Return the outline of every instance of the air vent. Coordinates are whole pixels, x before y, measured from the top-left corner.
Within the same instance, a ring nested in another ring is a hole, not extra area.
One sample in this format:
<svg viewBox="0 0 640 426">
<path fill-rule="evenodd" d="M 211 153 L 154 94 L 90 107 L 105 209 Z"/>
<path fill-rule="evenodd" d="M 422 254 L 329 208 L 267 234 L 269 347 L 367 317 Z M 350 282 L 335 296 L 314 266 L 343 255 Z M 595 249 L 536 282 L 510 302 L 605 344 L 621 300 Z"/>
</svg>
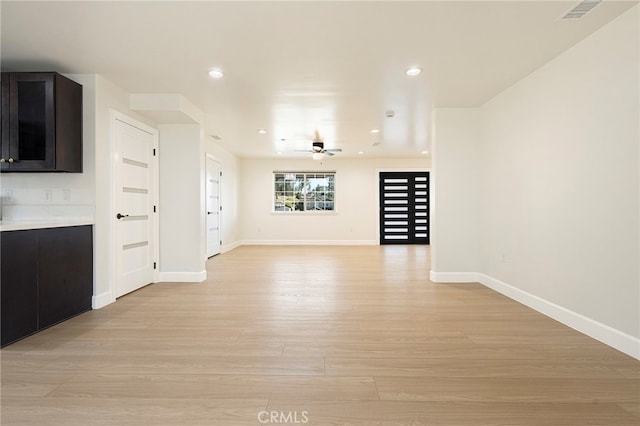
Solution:
<svg viewBox="0 0 640 426">
<path fill-rule="evenodd" d="M 584 0 L 578 4 L 561 17 L 561 19 L 566 20 L 566 19 L 571 20 L 580 19 L 584 17 L 585 15 L 602 2 L 602 0 Z"/>
</svg>

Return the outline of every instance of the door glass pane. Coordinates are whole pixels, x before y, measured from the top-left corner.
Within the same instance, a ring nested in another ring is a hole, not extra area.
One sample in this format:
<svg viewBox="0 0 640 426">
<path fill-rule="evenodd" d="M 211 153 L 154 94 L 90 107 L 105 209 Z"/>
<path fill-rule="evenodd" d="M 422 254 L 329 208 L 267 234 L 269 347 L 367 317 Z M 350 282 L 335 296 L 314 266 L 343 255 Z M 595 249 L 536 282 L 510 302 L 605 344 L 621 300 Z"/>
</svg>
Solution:
<svg viewBox="0 0 640 426">
<path fill-rule="evenodd" d="M 32 160 L 45 161 L 46 135 L 45 89 L 45 82 L 18 82 L 18 129 L 19 159 L 23 161 Z"/>
</svg>

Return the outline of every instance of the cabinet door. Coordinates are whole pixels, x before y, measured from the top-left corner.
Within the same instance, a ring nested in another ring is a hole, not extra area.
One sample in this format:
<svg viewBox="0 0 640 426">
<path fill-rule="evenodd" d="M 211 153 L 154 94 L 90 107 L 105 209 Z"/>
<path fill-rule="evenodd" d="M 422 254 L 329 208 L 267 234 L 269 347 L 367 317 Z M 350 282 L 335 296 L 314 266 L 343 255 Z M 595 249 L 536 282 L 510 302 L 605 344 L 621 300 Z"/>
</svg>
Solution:
<svg viewBox="0 0 640 426">
<path fill-rule="evenodd" d="M 34 333 L 38 329 L 37 278 L 37 231 L 12 231 L 10 232 L 3 232 L 0 241 L 0 254 L 2 266 L 0 270 L 1 296 L 0 308 L 1 324 L 0 329 L 2 346 Z"/>
<path fill-rule="evenodd" d="M 1 139 L 0 150 L 0 170 L 8 169 L 9 165 L 6 161 L 9 156 L 9 102 L 10 98 L 9 93 L 9 80 L 10 78 L 8 73 L 1 73 L 1 106 L 0 115 L 1 119 L 0 130 Z"/>
<path fill-rule="evenodd" d="M 51 170 L 55 168 L 55 124 L 54 101 L 54 73 L 11 73 L 9 81 L 9 153 L 4 153 L 6 162 L 11 170 Z"/>
<path fill-rule="evenodd" d="M 38 231 L 38 250 L 39 328 L 44 328 L 91 309 L 91 300 L 93 287 L 92 226 L 87 226 L 42 229 Z"/>
</svg>

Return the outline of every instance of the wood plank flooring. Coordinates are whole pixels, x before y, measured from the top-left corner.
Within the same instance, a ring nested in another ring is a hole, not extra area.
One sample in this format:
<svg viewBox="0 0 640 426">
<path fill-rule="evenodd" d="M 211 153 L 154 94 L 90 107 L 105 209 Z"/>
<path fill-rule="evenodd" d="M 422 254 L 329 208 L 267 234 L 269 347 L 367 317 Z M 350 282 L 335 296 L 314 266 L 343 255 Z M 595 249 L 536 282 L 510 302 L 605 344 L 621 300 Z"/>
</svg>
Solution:
<svg viewBox="0 0 640 426">
<path fill-rule="evenodd" d="M 541 315 L 478 284 L 435 284 L 429 281 L 429 248 L 425 246 L 275 247 L 245 246 L 208 260 L 209 279 L 203 283 L 163 283 L 148 286 L 100 310 L 89 312 L 1 350 L 1 425 L 249 425 L 274 424 L 363 425 L 640 425 L 640 362 Z"/>
</svg>

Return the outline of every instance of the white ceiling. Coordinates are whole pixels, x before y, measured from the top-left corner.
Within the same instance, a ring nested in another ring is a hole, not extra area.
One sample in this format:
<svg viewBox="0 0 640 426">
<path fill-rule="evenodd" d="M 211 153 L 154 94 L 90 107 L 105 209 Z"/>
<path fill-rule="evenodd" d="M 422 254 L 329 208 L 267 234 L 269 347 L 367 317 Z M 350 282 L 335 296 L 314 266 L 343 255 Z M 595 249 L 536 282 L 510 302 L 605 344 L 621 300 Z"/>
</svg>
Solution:
<svg viewBox="0 0 640 426">
<path fill-rule="evenodd" d="M 433 107 L 479 106 L 637 3 L 606 0 L 578 22 L 557 19 L 578 2 L 554 1 L 463 1 L 249 2 L 153 2 L 14 2 L 3 0 L 1 4 L 2 69 L 6 71 L 58 71 L 64 73 L 98 73 L 131 93 L 181 93 L 206 114 L 205 132 L 221 136 L 220 144 L 241 157 L 294 156 L 293 150 L 310 148 L 313 131 L 320 130 L 327 148 L 343 148 L 342 157 L 382 157 L 419 157 L 430 147 L 430 112 Z M 406 67 L 420 65 L 423 74 L 411 78 L 405 75 Z M 213 81 L 207 74 L 212 68 L 222 68 L 226 77 Z M 386 110 L 395 110 L 395 118 L 385 118 Z M 268 134 L 257 134 L 258 128 L 268 129 Z M 377 135 L 369 132 L 375 127 L 382 131 Z"/>
</svg>

